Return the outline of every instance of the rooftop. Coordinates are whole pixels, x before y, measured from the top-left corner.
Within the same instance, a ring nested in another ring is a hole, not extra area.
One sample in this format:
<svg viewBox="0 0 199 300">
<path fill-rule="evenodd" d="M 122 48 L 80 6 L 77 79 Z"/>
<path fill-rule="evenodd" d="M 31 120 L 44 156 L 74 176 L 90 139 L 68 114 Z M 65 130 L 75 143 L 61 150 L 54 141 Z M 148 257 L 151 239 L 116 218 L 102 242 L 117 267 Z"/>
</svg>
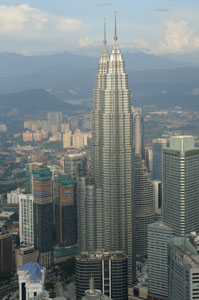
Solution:
<svg viewBox="0 0 199 300">
<path fill-rule="evenodd" d="M 41 271 L 44 270 L 44 267 L 38 263 L 26 263 L 21 267 L 20 267 L 19 271 L 24 271 L 28 274 L 30 275 L 30 280 L 36 281 L 41 280 Z"/>
<path fill-rule="evenodd" d="M 148 226 L 148 227 L 153 228 L 153 227 L 165 229 L 172 230 L 172 228 L 166 225 L 161 221 L 158 221 L 149 225 Z"/>
</svg>

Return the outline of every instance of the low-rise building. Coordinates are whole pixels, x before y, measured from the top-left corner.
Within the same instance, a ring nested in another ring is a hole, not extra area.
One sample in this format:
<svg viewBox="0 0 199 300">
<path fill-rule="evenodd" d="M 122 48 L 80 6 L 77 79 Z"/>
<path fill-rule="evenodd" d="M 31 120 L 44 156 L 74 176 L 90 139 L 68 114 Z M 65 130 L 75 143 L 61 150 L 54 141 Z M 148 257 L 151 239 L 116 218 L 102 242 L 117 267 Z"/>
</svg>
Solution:
<svg viewBox="0 0 199 300">
<path fill-rule="evenodd" d="M 19 291 L 19 300 L 31 300 L 39 294 L 44 291 L 45 271 L 46 273 L 45 268 L 41 265 L 37 263 L 27 263 L 20 267 L 19 269 L 17 273 L 18 273 Z"/>
</svg>

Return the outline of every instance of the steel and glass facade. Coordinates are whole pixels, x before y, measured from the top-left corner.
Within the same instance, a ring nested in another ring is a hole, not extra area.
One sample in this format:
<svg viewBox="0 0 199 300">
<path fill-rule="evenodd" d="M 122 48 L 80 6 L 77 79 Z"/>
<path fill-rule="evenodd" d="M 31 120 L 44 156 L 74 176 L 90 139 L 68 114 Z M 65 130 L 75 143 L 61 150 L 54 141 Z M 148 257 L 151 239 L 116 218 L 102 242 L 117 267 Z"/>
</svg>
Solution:
<svg viewBox="0 0 199 300">
<path fill-rule="evenodd" d="M 127 256 L 121 252 L 117 251 L 118 252 L 94 252 L 90 253 L 86 252 L 76 258 L 76 299 L 79 300 L 85 295 L 85 291 L 89 289 L 89 279 L 93 276 L 95 289 L 101 290 L 103 294 L 115 300 L 128 300 L 127 264 Z"/>
<path fill-rule="evenodd" d="M 135 162 L 135 196 L 136 218 L 136 251 L 137 255 L 147 255 L 147 226 L 155 221 L 155 214 L 154 195 L 154 191 L 153 184 L 148 173 L 140 155 L 136 155 Z"/>
<path fill-rule="evenodd" d="M 130 91 L 128 88 L 128 79 L 125 71 L 123 58 L 118 46 L 117 35 L 115 35 L 115 41 L 110 57 L 107 48 L 105 40 L 104 47 L 98 66 L 98 71 L 96 78 L 94 92 L 94 99 L 92 115 L 92 144 L 93 150 L 92 165 L 93 177 L 96 190 L 96 194 L 95 201 L 93 202 L 96 220 L 95 243 L 95 248 L 107 251 L 122 250 L 128 255 L 128 263 L 129 285 L 136 281 L 135 252 L 135 216 L 134 193 L 134 141 L 133 118 L 131 103 Z"/>
<path fill-rule="evenodd" d="M 194 138 L 190 136 L 175 136 L 170 138 L 170 148 L 163 149 L 163 219 L 164 223 L 173 228 L 176 235 L 180 237 L 193 231 L 199 232 L 199 156 L 199 148 L 195 148 L 194 143 Z"/>
</svg>

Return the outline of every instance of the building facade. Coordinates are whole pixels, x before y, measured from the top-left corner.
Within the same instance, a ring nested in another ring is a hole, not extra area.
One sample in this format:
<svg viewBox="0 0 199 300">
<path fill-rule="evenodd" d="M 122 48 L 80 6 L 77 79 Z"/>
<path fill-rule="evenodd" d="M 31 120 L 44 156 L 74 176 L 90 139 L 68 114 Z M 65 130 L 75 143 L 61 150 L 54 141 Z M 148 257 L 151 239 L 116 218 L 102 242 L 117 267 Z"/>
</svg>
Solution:
<svg viewBox="0 0 199 300">
<path fill-rule="evenodd" d="M 76 183 L 80 177 L 87 176 L 87 157 L 86 152 L 73 151 L 69 151 L 71 152 L 65 154 L 64 159 L 64 171 L 66 174 L 70 174 L 71 177 Z"/>
<path fill-rule="evenodd" d="M 19 231 L 20 243 L 27 244 L 34 244 L 34 229 L 33 204 L 33 195 L 31 194 L 19 194 Z"/>
<path fill-rule="evenodd" d="M 167 145 L 167 139 L 159 138 L 158 139 L 154 139 L 153 142 L 152 150 L 153 152 L 153 179 L 157 179 L 161 181 L 162 181 L 162 160 L 163 150 Z"/>
<path fill-rule="evenodd" d="M 57 178 L 55 186 L 56 191 L 55 208 L 55 239 L 57 245 L 65 246 L 69 246 L 73 245 L 77 243 L 77 231 L 76 208 L 74 198 L 74 189 L 75 183 L 68 174 L 59 174 Z"/>
<path fill-rule="evenodd" d="M 89 210 L 94 212 L 94 231 L 90 232 L 90 236 L 93 234 L 92 240 L 89 241 L 90 245 L 85 245 L 88 251 L 95 249 L 108 251 L 123 250 L 128 256 L 128 281 L 131 286 L 136 280 L 135 251 L 135 226 L 134 181 L 134 144 L 133 115 L 131 107 L 130 92 L 128 85 L 127 74 L 125 73 L 124 62 L 118 44 L 117 32 L 115 32 L 114 45 L 109 57 L 109 55 L 106 43 L 106 37 L 104 40 L 104 48 L 98 66 L 94 91 L 94 101 L 92 115 L 92 166 L 93 186 L 89 186 L 85 192 L 82 189 L 82 196 L 87 195 L 94 198 L 90 203 Z"/>
<path fill-rule="evenodd" d="M 36 250 L 39 250 L 39 262 L 43 264 L 43 265 L 47 267 L 51 264 L 52 260 L 53 238 L 53 214 L 52 191 L 52 174 L 49 168 L 45 168 L 38 170 L 33 170 L 33 184 L 34 206 L 34 242 Z"/>
<path fill-rule="evenodd" d="M 192 245 L 188 238 L 184 237 L 174 237 L 169 243 L 169 300 L 188 300 L 186 299 L 193 300 L 199 300 L 199 257 L 198 253 L 197 248 Z"/>
<path fill-rule="evenodd" d="M 176 235 L 180 237 L 193 231 L 199 232 L 199 167 L 199 148 L 195 148 L 194 142 L 194 138 L 190 136 L 174 136 L 170 138 L 170 147 L 163 150 L 163 219 L 164 223 L 173 228 Z"/>
<path fill-rule="evenodd" d="M 95 283 L 95 289 L 101 290 L 103 294 L 115 300 L 128 300 L 128 288 L 127 275 L 128 271 L 127 264 L 127 256 L 121 252 L 117 251 L 118 252 L 92 252 L 94 253 L 85 252 L 81 255 L 76 258 L 76 299 L 79 300 L 85 295 L 85 291 L 89 289 L 89 280 L 92 275 Z"/>
<path fill-rule="evenodd" d="M 13 249 L 12 242 L 13 244 L 12 235 L 13 234 L 7 233 L 3 234 L 0 234 L 0 272 L 7 272 L 11 273 L 13 270 Z"/>
<path fill-rule="evenodd" d="M 148 300 L 168 300 L 168 244 L 169 240 L 173 237 L 173 229 L 165 225 L 161 222 L 156 222 L 149 225 L 148 228 L 148 249 L 147 253 L 148 259 Z"/>
<path fill-rule="evenodd" d="M 141 157 L 141 155 L 136 155 L 135 162 L 135 199 L 136 221 L 136 251 L 137 255 L 147 255 L 147 226 L 150 224 L 155 222 L 155 216 L 154 197 L 154 193 L 153 184 L 149 174 L 146 169 L 144 162 Z"/>
<path fill-rule="evenodd" d="M 137 155 L 141 155 L 142 159 L 144 159 L 144 125 L 143 121 L 142 108 L 140 107 L 134 107 L 133 110 L 134 119 L 135 137 L 135 154 Z"/>
</svg>

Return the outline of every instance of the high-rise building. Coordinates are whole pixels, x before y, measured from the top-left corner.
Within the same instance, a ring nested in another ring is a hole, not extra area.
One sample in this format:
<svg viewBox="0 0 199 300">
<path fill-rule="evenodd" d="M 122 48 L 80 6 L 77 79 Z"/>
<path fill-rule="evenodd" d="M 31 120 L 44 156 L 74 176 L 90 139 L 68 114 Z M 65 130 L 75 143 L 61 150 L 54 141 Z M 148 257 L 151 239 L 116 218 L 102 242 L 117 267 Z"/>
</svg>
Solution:
<svg viewBox="0 0 199 300">
<path fill-rule="evenodd" d="M 135 154 L 137 155 L 141 155 L 141 156 L 144 160 L 144 134 L 143 121 L 142 108 L 140 107 L 133 107 L 134 124 L 135 132 Z"/>
<path fill-rule="evenodd" d="M 91 251 L 94 248 L 108 251 L 123 250 L 128 256 L 128 280 L 130 285 L 136 281 L 135 251 L 135 216 L 134 193 L 134 159 L 133 116 L 131 106 L 130 91 L 128 88 L 127 74 L 125 73 L 124 62 L 118 44 L 117 30 L 115 25 L 114 45 L 109 57 L 105 36 L 104 41 L 104 48 L 98 66 L 94 91 L 94 102 L 92 114 L 92 168 L 93 180 L 94 186 L 90 186 L 87 194 L 89 197 L 94 194 L 93 201 L 90 201 L 89 209 L 95 213 L 94 218 L 95 223 L 92 241 L 90 240 Z M 87 249 L 89 250 L 88 244 Z"/>
<path fill-rule="evenodd" d="M 141 155 L 136 155 L 135 162 L 135 199 L 136 221 L 136 253 L 139 255 L 147 255 L 147 226 L 150 224 L 155 222 L 155 215 L 154 198 L 154 194 L 153 183 L 146 169 L 144 162 L 141 157 Z"/>
<path fill-rule="evenodd" d="M 70 174 L 71 178 L 75 181 L 78 181 L 79 178 L 83 176 L 87 176 L 87 157 L 86 152 L 70 151 L 70 152 L 65 154 L 64 161 L 64 171 L 66 174 Z"/>
<path fill-rule="evenodd" d="M 159 139 L 154 139 L 153 142 L 152 150 L 153 152 L 153 179 L 157 179 L 161 181 L 162 181 L 162 158 L 163 150 L 167 145 L 167 139 L 161 138 L 157 138 Z"/>
<path fill-rule="evenodd" d="M 86 252 L 76 258 L 76 299 L 79 300 L 85 295 L 85 291 L 89 289 L 89 280 L 92 275 L 95 283 L 95 288 L 102 291 L 103 294 L 115 300 L 127 300 L 128 298 L 127 268 L 127 256 L 120 252 L 116 251 L 114 252 L 94 252 L 90 253 Z"/>
<path fill-rule="evenodd" d="M 19 269 L 17 273 L 18 273 L 19 291 L 19 300 L 31 300 L 43 291 L 44 291 L 45 272 L 45 268 L 39 264 L 37 263 L 27 263 L 20 267 Z"/>
<path fill-rule="evenodd" d="M 72 144 L 72 131 L 70 129 L 66 129 L 64 134 L 63 135 L 63 148 L 70 148 Z"/>
<path fill-rule="evenodd" d="M 4 233 L 6 234 L 0 234 L 0 272 L 12 272 L 13 270 L 13 255 L 12 238 L 12 234 L 8 233 Z"/>
<path fill-rule="evenodd" d="M 169 296 L 169 300 L 184 300 L 191 299 L 199 300 L 199 255 L 195 246 L 190 242 L 189 238 L 185 237 L 175 237 L 169 241 Z M 199 237 L 195 238 L 199 239 Z"/>
<path fill-rule="evenodd" d="M 146 147 L 144 148 L 145 150 L 145 163 L 147 168 L 149 172 L 152 172 L 153 170 L 153 152 L 151 148 L 150 147 Z"/>
<path fill-rule="evenodd" d="M 19 197 L 19 231 L 20 243 L 29 244 L 34 244 L 34 228 L 33 209 L 33 195 L 31 194 L 20 194 Z"/>
<path fill-rule="evenodd" d="M 51 112 L 47 113 L 47 122 L 50 124 L 57 124 L 61 125 L 62 121 L 62 112 Z"/>
<path fill-rule="evenodd" d="M 196 148 L 194 144 L 194 138 L 191 136 L 174 136 L 170 138 L 170 147 L 163 150 L 163 219 L 164 223 L 173 228 L 175 235 L 182 236 L 193 231 L 199 232 L 199 167 L 199 148 Z"/>
<path fill-rule="evenodd" d="M 55 234 L 56 244 L 63 246 L 68 246 L 73 245 L 77 243 L 77 229 L 76 214 L 75 207 L 76 209 L 74 198 L 74 182 L 68 174 L 58 174 L 56 182 L 56 186 L 57 192 L 56 190 L 55 213 Z"/>
<path fill-rule="evenodd" d="M 160 180 L 153 180 L 154 194 L 155 211 L 156 216 L 157 215 L 161 215 L 162 213 L 162 185 Z"/>
<path fill-rule="evenodd" d="M 148 258 L 148 300 L 168 300 L 168 244 L 169 240 L 173 237 L 173 229 L 167 226 L 161 222 L 156 222 L 149 225 L 148 228 Z"/>
<path fill-rule="evenodd" d="M 34 241 L 36 250 L 39 250 L 40 254 L 39 255 L 39 262 L 47 267 L 51 264 L 52 260 L 53 236 L 53 214 L 52 191 L 52 173 L 49 168 L 45 168 L 38 170 L 33 170 L 33 184 L 34 206 Z"/>
<path fill-rule="evenodd" d="M 96 226 L 98 226 L 96 223 L 96 215 L 100 213 L 101 214 L 102 213 L 101 208 L 99 202 L 99 211 L 97 206 L 95 212 L 95 207 L 93 204 L 96 200 L 96 193 L 95 186 L 93 185 L 89 185 L 87 184 L 87 180 L 85 177 L 81 177 L 79 181 L 78 188 L 78 244 L 80 252 L 85 251 L 92 251 L 96 249 Z M 101 233 L 101 240 L 102 238 L 102 231 Z M 99 224 L 100 227 L 103 224 Z"/>
</svg>

